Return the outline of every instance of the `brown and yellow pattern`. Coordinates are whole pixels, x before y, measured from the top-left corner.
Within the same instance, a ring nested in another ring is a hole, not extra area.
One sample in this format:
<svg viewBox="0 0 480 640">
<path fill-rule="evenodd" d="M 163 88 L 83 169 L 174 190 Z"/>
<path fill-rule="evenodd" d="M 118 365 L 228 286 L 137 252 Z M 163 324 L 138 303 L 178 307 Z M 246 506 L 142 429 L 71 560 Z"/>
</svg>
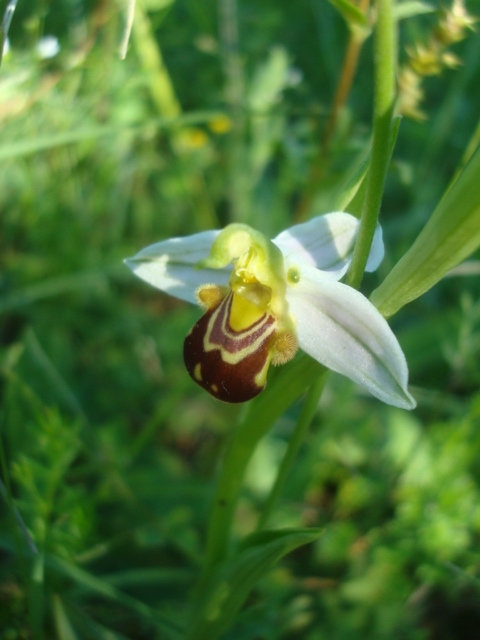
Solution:
<svg viewBox="0 0 480 640">
<path fill-rule="evenodd" d="M 277 325 L 275 318 L 266 312 L 258 314 L 258 318 L 248 326 L 235 331 L 232 327 L 231 316 L 235 293 L 231 292 L 215 306 L 207 310 L 203 317 L 197 322 L 187 336 L 184 343 L 184 359 L 187 370 L 194 381 L 218 399 L 232 403 L 244 402 L 258 395 L 265 387 L 267 370 L 271 360 Z"/>
</svg>

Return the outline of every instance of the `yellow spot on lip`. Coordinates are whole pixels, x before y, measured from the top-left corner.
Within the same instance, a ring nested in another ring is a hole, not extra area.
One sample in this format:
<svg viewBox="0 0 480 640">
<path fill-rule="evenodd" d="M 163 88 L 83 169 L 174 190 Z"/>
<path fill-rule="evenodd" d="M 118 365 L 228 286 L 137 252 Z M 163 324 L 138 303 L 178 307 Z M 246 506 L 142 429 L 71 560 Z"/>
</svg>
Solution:
<svg viewBox="0 0 480 640">
<path fill-rule="evenodd" d="M 193 375 L 196 380 L 200 382 L 202 381 L 201 364 L 202 363 L 197 363 L 194 368 Z"/>
<path fill-rule="evenodd" d="M 250 327 L 264 316 L 265 311 L 242 295 L 236 294 L 234 292 L 229 321 L 229 325 L 233 331 L 238 332 L 244 331 Z"/>
<path fill-rule="evenodd" d="M 215 393 L 218 393 L 218 386 L 216 384 L 212 384 L 211 386 L 211 390 Z"/>
</svg>

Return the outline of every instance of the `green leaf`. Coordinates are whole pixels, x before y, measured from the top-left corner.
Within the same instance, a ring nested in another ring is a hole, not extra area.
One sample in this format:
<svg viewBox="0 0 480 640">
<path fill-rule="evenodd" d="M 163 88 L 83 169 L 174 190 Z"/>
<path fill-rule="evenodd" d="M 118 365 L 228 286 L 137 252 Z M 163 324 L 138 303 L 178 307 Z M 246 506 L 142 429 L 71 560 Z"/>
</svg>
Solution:
<svg viewBox="0 0 480 640">
<path fill-rule="evenodd" d="M 143 4 L 146 10 L 152 12 L 163 10 L 170 6 L 175 0 L 144 0 Z"/>
<path fill-rule="evenodd" d="M 250 163 L 253 181 L 258 181 L 271 157 L 276 144 L 282 135 L 283 119 L 280 114 L 274 112 L 274 107 L 280 103 L 282 93 L 288 85 L 290 59 L 285 49 L 277 46 L 271 49 L 265 61 L 257 68 L 248 91 L 247 101 L 250 112 L 250 124 L 251 140 Z"/>
<path fill-rule="evenodd" d="M 222 114 L 217 111 L 197 111 L 175 117 L 163 117 L 146 120 L 141 123 L 129 123 L 122 125 L 92 125 L 84 127 L 75 127 L 68 131 L 59 133 L 55 131 L 40 133 L 35 137 L 30 136 L 25 138 L 2 142 L 0 146 L 0 160 L 4 160 L 31 155 L 47 150 L 90 140 L 97 140 L 102 137 L 117 137 L 125 133 L 136 135 L 154 128 L 161 130 L 206 123 Z"/>
<path fill-rule="evenodd" d="M 435 11 L 435 7 L 427 3 L 416 0 L 401 2 L 394 5 L 394 17 L 398 20 L 418 16 L 416 15 L 421 15 Z"/>
<path fill-rule="evenodd" d="M 282 92 L 287 85 L 288 79 L 289 59 L 288 54 L 284 48 L 278 46 L 272 48 L 269 53 L 267 58 L 257 69 L 251 83 L 248 94 L 248 103 L 249 107 L 255 114 L 268 112 L 278 101 Z"/>
<path fill-rule="evenodd" d="M 365 186 L 365 181 L 370 161 L 371 149 L 369 145 L 368 148 L 364 149 L 355 163 L 345 177 L 343 183 L 338 191 L 338 196 L 332 210 L 341 211 L 345 211 L 359 218 L 360 216 L 363 203 Z"/>
<path fill-rule="evenodd" d="M 79 640 L 73 628 L 67 615 L 60 597 L 56 594 L 53 598 L 53 611 L 56 630 L 59 640 Z"/>
<path fill-rule="evenodd" d="M 345 178 L 344 183 L 339 190 L 339 196 L 333 210 L 345 211 L 360 218 L 363 205 L 366 183 L 365 178 L 367 174 L 371 159 L 371 145 L 369 144 L 361 153 L 350 171 Z M 398 115 L 392 119 L 390 134 L 390 156 L 392 155 L 397 139 L 402 117 Z"/>
<path fill-rule="evenodd" d="M 371 34 L 371 26 L 367 17 L 357 6 L 348 0 L 329 0 L 330 2 L 342 16 L 351 32 L 356 33 L 361 40 L 365 39 Z"/>
<path fill-rule="evenodd" d="M 417 298 L 434 286 L 445 274 L 473 253 L 480 245 L 480 147 L 446 192 L 427 223 L 411 247 L 396 265 L 377 289 L 372 293 L 371 301 L 385 317 L 391 316 L 407 303 Z"/>
<path fill-rule="evenodd" d="M 271 426 L 325 369 L 322 365 L 301 351 L 288 366 L 273 369 L 268 384 L 264 391 L 248 403 L 234 433 L 226 453 L 216 495 L 208 534 L 207 557 L 207 572 L 226 558 L 233 515 L 241 488 L 246 467 L 260 438 L 264 436 Z"/>
<path fill-rule="evenodd" d="M 364 13 L 353 3 L 346 0 L 329 0 L 331 3 L 343 17 L 349 27 L 354 25 L 358 27 L 369 27 L 368 21 Z"/>
<path fill-rule="evenodd" d="M 253 534 L 245 539 L 237 555 L 226 565 L 213 574 L 203 590 L 191 622 L 189 640 L 214 640 L 229 628 L 251 590 L 262 577 L 275 566 L 278 561 L 289 552 L 317 539 L 323 532 L 318 529 L 285 529 L 276 531 L 266 531 Z"/>
<path fill-rule="evenodd" d="M 86 590 L 114 601 L 135 612 L 141 617 L 154 623 L 166 639 L 171 640 L 177 640 L 182 637 L 182 630 L 176 622 L 172 622 L 170 617 L 152 608 L 140 601 L 128 595 L 117 589 L 102 578 L 92 575 L 87 571 L 68 562 L 58 557 L 50 555 L 47 560 L 49 567 L 56 572 L 67 577 Z"/>
</svg>

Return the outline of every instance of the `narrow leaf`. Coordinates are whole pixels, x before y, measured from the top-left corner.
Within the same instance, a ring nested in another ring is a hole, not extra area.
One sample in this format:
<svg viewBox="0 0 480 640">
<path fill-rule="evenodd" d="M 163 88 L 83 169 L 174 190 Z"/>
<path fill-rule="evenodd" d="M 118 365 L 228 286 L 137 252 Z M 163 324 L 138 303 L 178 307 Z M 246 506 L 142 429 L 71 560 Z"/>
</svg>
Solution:
<svg viewBox="0 0 480 640">
<path fill-rule="evenodd" d="M 408 1 L 403 2 L 399 2 L 395 4 L 393 9 L 394 17 L 398 20 L 418 16 L 416 15 L 421 15 L 435 11 L 435 7 L 427 3 L 416 0 Z"/>
<path fill-rule="evenodd" d="M 48 556 L 48 563 L 51 569 L 69 578 L 88 591 L 92 592 L 114 601 L 134 611 L 140 616 L 155 623 L 158 629 L 163 633 L 163 637 L 169 640 L 177 640 L 182 636 L 181 629 L 164 614 L 153 609 L 142 602 L 124 593 L 108 583 L 102 578 L 92 575 L 87 571 L 68 562 L 58 557 Z"/>
<path fill-rule="evenodd" d="M 391 316 L 403 306 L 420 296 L 431 288 L 453 268 L 474 252 L 480 245 L 480 147 L 446 192 L 427 223 L 411 247 L 396 265 L 377 289 L 372 293 L 371 301 L 385 317 Z"/>
<path fill-rule="evenodd" d="M 85 141 L 91 139 L 95 140 L 104 136 L 118 136 L 125 132 L 136 134 L 156 128 L 160 130 L 206 123 L 222 114 L 217 111 L 199 111 L 174 117 L 166 117 L 150 119 L 139 124 L 129 123 L 124 126 L 94 125 L 74 128 L 68 131 L 59 133 L 55 131 L 40 134 L 36 137 L 29 137 L 24 139 L 9 141 L 3 141 L 0 147 L 0 160 L 15 158 L 29 155 L 53 148 Z"/>
<path fill-rule="evenodd" d="M 348 0 L 329 0 L 330 2 L 342 16 L 349 27 L 350 28 L 354 27 L 369 28 L 369 24 L 366 16 L 357 6 Z"/>
<path fill-rule="evenodd" d="M 59 640 L 79 640 L 70 622 L 59 596 L 56 593 L 53 598 L 53 611 L 56 630 Z"/>
<path fill-rule="evenodd" d="M 217 484 L 217 489 L 208 534 L 206 573 L 209 577 L 211 569 L 222 562 L 227 554 L 232 520 L 240 492 L 246 467 L 258 442 L 273 424 L 287 409 L 325 369 L 315 360 L 300 351 L 293 361 L 284 367 L 277 368 L 272 371 L 266 389 L 248 404 L 233 435 L 225 456 L 221 474 Z"/>
<path fill-rule="evenodd" d="M 225 566 L 221 567 L 211 578 L 204 590 L 194 614 L 190 627 L 189 640 L 214 640 L 229 628 L 253 587 L 284 556 L 291 551 L 317 539 L 323 533 L 317 529 L 289 529 L 277 531 L 267 531 L 253 535 L 246 541 L 236 557 Z"/>
</svg>

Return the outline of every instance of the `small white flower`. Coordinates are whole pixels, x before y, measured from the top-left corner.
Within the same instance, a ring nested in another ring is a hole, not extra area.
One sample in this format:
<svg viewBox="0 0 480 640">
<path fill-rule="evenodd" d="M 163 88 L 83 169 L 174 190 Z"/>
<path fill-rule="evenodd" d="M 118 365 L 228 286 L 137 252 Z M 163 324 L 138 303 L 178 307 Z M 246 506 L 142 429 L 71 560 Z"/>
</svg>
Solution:
<svg viewBox="0 0 480 640">
<path fill-rule="evenodd" d="M 205 314 L 195 325 L 185 340 L 184 357 L 188 371 L 195 381 L 216 397 L 228 402 L 242 402 L 255 396 L 264 388 L 269 364 L 284 364 L 295 355 L 298 346 L 323 365 L 350 378 L 382 401 L 406 409 L 415 408 L 415 401 L 407 390 L 408 370 L 404 355 L 386 320 L 361 293 L 339 281 L 348 269 L 359 224 L 356 218 L 344 212 L 336 212 L 317 217 L 306 223 L 291 227 L 271 240 L 244 224 L 231 224 L 221 231 L 208 231 L 185 237 L 167 240 L 147 247 L 125 262 L 138 277 L 169 294 L 205 307 Z M 368 271 L 375 270 L 383 258 L 383 240 L 378 227 L 367 266 Z"/>
<path fill-rule="evenodd" d="M 54 36 L 45 36 L 37 42 L 36 49 L 37 54 L 40 59 L 50 59 L 54 57 L 59 53 L 60 49 L 60 45 L 58 39 Z"/>
</svg>

